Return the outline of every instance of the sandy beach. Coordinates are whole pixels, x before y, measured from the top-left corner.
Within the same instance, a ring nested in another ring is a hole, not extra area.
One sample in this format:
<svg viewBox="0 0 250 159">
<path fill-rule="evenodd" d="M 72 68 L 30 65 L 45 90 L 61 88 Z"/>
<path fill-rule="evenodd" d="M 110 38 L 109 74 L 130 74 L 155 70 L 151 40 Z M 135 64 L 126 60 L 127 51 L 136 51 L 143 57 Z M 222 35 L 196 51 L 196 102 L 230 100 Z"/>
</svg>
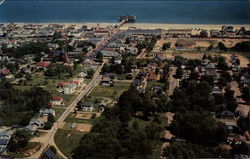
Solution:
<svg viewBox="0 0 250 159">
<path fill-rule="evenodd" d="M 220 30 L 223 25 L 228 26 L 229 24 L 188 24 L 174 24 L 156 23 L 128 23 L 126 24 L 125 24 L 119 29 L 124 30 L 125 30 L 129 28 L 152 29 L 166 29 L 164 30 L 173 29 L 189 29 L 198 30 L 202 29 L 207 30 L 215 29 L 216 30 Z M 120 24 L 118 23 L 33 23 L 31 24 L 40 24 L 44 25 L 53 24 L 63 24 L 67 26 L 74 25 L 78 26 L 76 27 L 81 27 L 82 25 L 86 25 L 89 27 L 94 27 L 99 25 L 101 27 L 114 26 Z M 248 30 L 250 30 L 250 25 L 238 24 L 231 24 L 229 25 L 234 27 L 234 29 L 240 29 L 240 27 L 244 27 Z M 16 24 L 21 25 L 30 24 L 32 23 L 16 23 Z"/>
<path fill-rule="evenodd" d="M 121 29 L 128 29 L 129 27 L 133 27 L 145 29 L 172 29 L 170 28 L 179 29 L 192 29 L 196 30 L 200 29 L 211 30 L 211 29 L 220 30 L 223 25 L 227 26 L 230 24 L 176 24 L 152 23 L 129 23 L 122 26 Z M 239 29 L 241 27 L 245 27 L 246 29 L 250 29 L 250 25 L 237 25 L 231 24 L 229 25 L 234 27 L 234 29 Z"/>
</svg>

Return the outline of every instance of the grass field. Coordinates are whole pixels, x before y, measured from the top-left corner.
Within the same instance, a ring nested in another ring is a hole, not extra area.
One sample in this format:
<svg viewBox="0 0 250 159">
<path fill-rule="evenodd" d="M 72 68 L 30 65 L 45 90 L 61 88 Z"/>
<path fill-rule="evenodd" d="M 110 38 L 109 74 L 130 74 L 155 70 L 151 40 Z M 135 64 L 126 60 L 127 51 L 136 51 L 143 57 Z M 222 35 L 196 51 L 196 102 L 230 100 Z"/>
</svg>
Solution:
<svg viewBox="0 0 250 159">
<path fill-rule="evenodd" d="M 115 82 L 114 87 L 101 86 L 97 86 L 89 95 L 89 96 L 104 97 L 113 98 L 117 99 L 122 93 L 128 89 L 131 83 L 127 82 Z"/>
<path fill-rule="evenodd" d="M 71 130 L 58 129 L 55 135 L 55 142 L 58 147 L 68 158 L 72 158 L 72 153 L 71 153 L 73 149 L 77 147 L 80 140 L 85 133 L 77 131 Z"/>
<path fill-rule="evenodd" d="M 70 124 L 75 123 L 81 123 L 92 124 L 92 125 L 96 123 L 98 119 L 99 118 L 89 119 L 81 119 L 73 117 L 75 116 L 75 114 L 71 112 L 67 117 L 65 120 L 66 123 L 72 123 Z"/>
<path fill-rule="evenodd" d="M 65 110 L 67 108 L 57 107 L 53 107 L 52 109 L 56 110 L 55 111 L 55 119 L 57 120 L 62 114 Z"/>
</svg>

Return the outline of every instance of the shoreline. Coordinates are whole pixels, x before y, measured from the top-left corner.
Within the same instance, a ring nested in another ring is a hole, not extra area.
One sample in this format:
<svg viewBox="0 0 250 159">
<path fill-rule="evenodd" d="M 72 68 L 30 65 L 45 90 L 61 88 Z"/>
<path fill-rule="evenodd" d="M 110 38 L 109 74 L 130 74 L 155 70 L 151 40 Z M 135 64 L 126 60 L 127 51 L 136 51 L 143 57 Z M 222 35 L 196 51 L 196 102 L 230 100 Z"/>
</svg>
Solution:
<svg viewBox="0 0 250 159">
<path fill-rule="evenodd" d="M 245 28 L 250 30 L 250 24 L 177 24 L 159 23 L 127 23 L 120 27 L 121 30 L 125 30 L 129 28 L 146 29 L 166 29 L 164 30 L 171 29 L 192 29 L 196 30 L 201 29 L 209 30 L 214 29 L 216 30 L 221 29 L 222 26 L 229 26 L 229 25 L 234 27 L 234 29 L 240 29 L 240 27 L 245 27 Z M 56 23 L 58 22 L 52 23 L 20 23 L 18 22 L 13 24 L 22 25 L 30 24 L 41 25 L 57 24 L 68 25 L 75 25 L 79 27 L 79 26 L 86 25 L 90 27 L 96 26 L 98 25 L 101 27 L 113 26 L 119 24 L 118 22 L 116 23 L 107 23 L 103 22 L 99 23 L 98 22 L 74 23 Z M 0 23 L 1 24 L 12 24 L 10 23 Z"/>
</svg>

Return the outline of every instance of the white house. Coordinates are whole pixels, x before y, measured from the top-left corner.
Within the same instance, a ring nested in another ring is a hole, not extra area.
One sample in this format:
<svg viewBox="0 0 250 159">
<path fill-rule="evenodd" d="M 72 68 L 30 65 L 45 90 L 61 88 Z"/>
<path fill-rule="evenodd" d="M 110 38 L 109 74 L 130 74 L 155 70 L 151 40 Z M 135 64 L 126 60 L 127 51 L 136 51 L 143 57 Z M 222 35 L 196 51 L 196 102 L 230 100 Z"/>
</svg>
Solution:
<svg viewBox="0 0 250 159">
<path fill-rule="evenodd" d="M 52 105 L 56 105 L 63 106 L 64 105 L 64 101 L 62 97 L 57 97 L 53 98 L 53 100 L 51 102 Z"/>
<path fill-rule="evenodd" d="M 41 108 L 39 112 L 40 114 L 45 116 L 46 115 L 53 114 L 51 115 L 55 116 L 55 110 L 51 109 L 43 108 L 42 110 Z"/>
</svg>

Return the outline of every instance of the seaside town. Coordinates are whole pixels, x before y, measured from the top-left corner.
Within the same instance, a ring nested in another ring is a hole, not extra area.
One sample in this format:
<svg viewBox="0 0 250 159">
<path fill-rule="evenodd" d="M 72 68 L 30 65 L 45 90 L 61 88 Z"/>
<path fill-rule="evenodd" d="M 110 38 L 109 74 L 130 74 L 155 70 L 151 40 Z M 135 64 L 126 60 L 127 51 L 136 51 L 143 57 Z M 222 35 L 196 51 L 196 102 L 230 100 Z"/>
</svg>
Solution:
<svg viewBox="0 0 250 159">
<path fill-rule="evenodd" d="M 95 158 L 103 159 L 122 158 L 178 159 L 201 158 L 224 158 L 245 159 L 250 158 L 250 26 L 221 25 L 209 30 L 198 26 L 192 28 L 188 27 L 148 28 L 130 25 L 135 21 L 135 16 L 121 16 L 118 24 L 24 24 L 18 23 L 0 24 L 0 159 L 24 158 L 29 159 L 72 159 Z"/>
</svg>

